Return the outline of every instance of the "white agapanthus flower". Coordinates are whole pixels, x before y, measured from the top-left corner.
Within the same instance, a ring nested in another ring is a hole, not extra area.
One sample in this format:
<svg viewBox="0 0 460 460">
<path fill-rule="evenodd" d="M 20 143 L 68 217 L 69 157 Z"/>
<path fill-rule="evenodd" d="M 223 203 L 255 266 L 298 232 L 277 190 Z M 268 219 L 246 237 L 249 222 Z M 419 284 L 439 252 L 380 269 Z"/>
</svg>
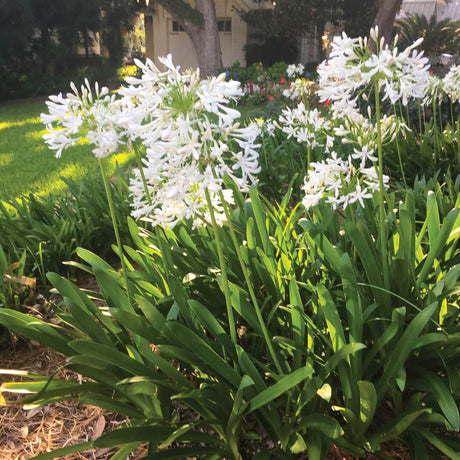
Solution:
<svg viewBox="0 0 460 460">
<path fill-rule="evenodd" d="M 292 100 L 304 100 L 311 94 L 312 90 L 313 82 L 303 78 L 298 78 L 290 84 L 289 88 L 284 89 L 282 93 L 284 97 L 288 98 Z"/>
<path fill-rule="evenodd" d="M 422 98 L 428 85 L 428 59 L 423 56 L 423 52 L 417 52 L 415 48 L 421 43 L 420 39 L 400 53 L 395 45 L 391 50 L 378 36 L 378 28 L 371 30 L 371 39 L 375 41 L 378 53 L 372 53 L 365 38 L 351 39 L 344 32 L 341 37 L 335 37 L 332 43 L 332 48 L 329 59 L 321 63 L 318 69 L 320 89 L 318 93 L 321 101 L 343 102 L 344 99 L 353 100 L 365 89 L 377 83 L 383 95 L 383 100 L 387 99 L 393 104 L 400 100 L 406 106 L 410 98 Z"/>
<path fill-rule="evenodd" d="M 432 73 L 429 77 L 429 82 L 423 102 L 424 106 L 431 105 L 435 101 L 442 101 L 445 94 L 446 90 L 443 79 Z"/>
<path fill-rule="evenodd" d="M 62 94 L 55 96 L 50 96 L 50 100 L 46 102 L 49 114 L 41 113 L 41 118 L 47 129 L 48 133 L 43 136 L 50 148 L 56 151 L 56 157 L 60 157 L 63 150 L 76 144 L 81 139 L 86 137 L 93 146 L 93 153 L 98 158 L 103 158 L 118 151 L 123 142 L 116 125 L 115 120 L 118 116 L 119 106 L 115 100 L 115 96 L 110 96 L 108 88 L 100 88 L 96 82 L 94 94 L 86 78 L 80 92 L 71 82 L 72 93 L 68 93 L 65 98 Z"/>
<path fill-rule="evenodd" d="M 122 97 L 121 104 L 126 108 L 119 123 L 124 125 L 132 140 L 141 141 L 146 151 L 143 170 L 148 189 L 148 196 L 139 170 L 131 182 L 130 187 L 134 203 L 133 216 L 151 221 L 153 225 L 161 224 L 172 227 L 180 220 L 191 218 L 197 223 L 208 215 L 205 193 L 209 190 L 213 203 L 213 208 L 218 211 L 222 207 L 217 193 L 223 189 L 223 176 L 229 175 L 242 190 L 246 189 L 256 181 L 256 176 L 260 170 L 258 163 L 257 140 L 259 129 L 256 123 L 243 127 L 238 121 L 240 113 L 227 105 L 241 95 L 241 90 L 238 82 L 225 80 L 225 74 L 205 80 L 200 80 L 198 71 L 181 73 L 169 57 L 159 59 L 167 70 L 162 72 L 149 59 L 145 64 L 135 61 L 143 72 L 141 78 L 128 78 L 129 87 L 118 90 Z"/>
<path fill-rule="evenodd" d="M 376 155 L 372 155 L 378 150 L 378 130 L 377 126 L 373 121 L 372 113 L 370 107 L 368 107 L 368 116 L 366 117 L 355 111 L 352 117 L 345 117 L 341 120 L 339 125 L 334 128 L 335 135 L 342 138 L 342 143 L 355 145 L 356 147 L 352 158 L 359 159 L 365 163 L 360 166 L 364 167 L 366 160 L 377 161 Z M 393 142 L 398 133 L 404 135 L 409 129 L 407 125 L 394 115 L 384 115 L 380 121 L 380 125 L 382 144 L 385 145 Z"/>
<path fill-rule="evenodd" d="M 443 84 L 445 92 L 448 95 L 452 102 L 460 102 L 460 65 L 453 65 L 443 79 Z"/>
<path fill-rule="evenodd" d="M 331 144 L 328 139 L 328 133 L 330 129 L 330 123 L 326 118 L 322 117 L 320 113 L 317 109 L 307 110 L 302 101 L 293 109 L 287 108 L 282 110 L 282 114 L 279 118 L 278 125 L 283 132 L 286 133 L 288 138 L 293 137 L 300 143 L 305 144 L 307 147 L 314 148 L 319 146 L 324 147 L 327 153 Z"/>
<path fill-rule="evenodd" d="M 205 80 L 200 80 L 199 71 L 180 72 L 169 55 L 159 59 L 163 67 L 162 71 L 149 60 L 145 63 L 135 60 L 142 72 L 141 78 L 127 77 L 128 86 L 118 90 L 118 96 L 110 95 L 107 88 L 100 89 L 96 83 L 94 95 L 87 80 L 79 93 L 75 85 L 71 85 L 74 92 L 66 95 L 51 96 L 48 105 L 49 113 L 41 116 L 49 132 L 43 138 L 59 157 L 64 149 L 75 144 L 79 139 L 87 139 L 93 146 L 93 152 L 97 158 L 103 158 L 119 150 L 120 146 L 130 147 L 145 151 L 142 170 L 135 171 L 130 186 L 134 204 L 133 216 L 151 221 L 155 225 L 160 224 L 172 226 L 182 219 L 192 218 L 196 222 L 206 220 L 210 212 L 206 203 L 206 190 L 210 195 L 219 220 L 223 220 L 223 210 L 218 193 L 223 190 L 223 177 L 228 174 L 243 191 L 256 181 L 256 176 L 260 170 L 258 163 L 257 141 L 259 129 L 256 123 L 241 127 L 239 121 L 240 113 L 228 105 L 242 95 L 239 82 L 225 80 L 225 74 Z M 229 192 L 223 191 L 226 201 L 231 200 Z"/>
<path fill-rule="evenodd" d="M 378 178 L 374 168 L 356 168 L 353 164 L 351 156 L 346 160 L 337 157 L 336 152 L 332 152 L 331 157 L 321 162 L 311 163 L 311 168 L 304 180 L 303 189 L 305 193 L 302 203 L 307 210 L 313 206 L 317 205 L 323 199 L 335 209 L 345 209 L 351 204 L 357 202 L 364 208 L 364 200 L 372 198 L 373 191 L 378 190 L 379 184 Z M 388 178 L 385 175 L 385 186 L 388 182 Z"/>
<path fill-rule="evenodd" d="M 299 76 L 303 75 L 305 68 L 303 64 L 299 63 L 300 64 L 290 64 L 287 68 L 287 76 L 291 79 L 293 79 Z"/>
</svg>

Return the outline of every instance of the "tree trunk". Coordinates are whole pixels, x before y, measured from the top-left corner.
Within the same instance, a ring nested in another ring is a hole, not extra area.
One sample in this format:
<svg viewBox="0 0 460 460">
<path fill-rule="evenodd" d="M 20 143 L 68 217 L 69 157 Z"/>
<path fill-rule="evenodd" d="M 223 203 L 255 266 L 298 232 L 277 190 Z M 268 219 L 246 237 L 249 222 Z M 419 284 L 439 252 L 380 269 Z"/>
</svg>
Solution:
<svg viewBox="0 0 460 460">
<path fill-rule="evenodd" d="M 183 19 L 181 21 L 184 29 L 190 38 L 195 49 L 200 70 L 200 74 L 202 78 L 217 74 L 220 67 L 222 67 L 222 54 L 220 45 L 220 41 L 214 0 L 195 0 L 195 8 L 203 17 L 203 28 L 197 26 L 190 21 Z"/>
<path fill-rule="evenodd" d="M 373 23 L 373 27 L 378 26 L 379 32 L 379 37 L 384 37 L 386 43 L 390 44 L 393 38 L 395 17 L 401 6 L 403 0 L 380 0 L 380 1 L 377 13 Z"/>
</svg>

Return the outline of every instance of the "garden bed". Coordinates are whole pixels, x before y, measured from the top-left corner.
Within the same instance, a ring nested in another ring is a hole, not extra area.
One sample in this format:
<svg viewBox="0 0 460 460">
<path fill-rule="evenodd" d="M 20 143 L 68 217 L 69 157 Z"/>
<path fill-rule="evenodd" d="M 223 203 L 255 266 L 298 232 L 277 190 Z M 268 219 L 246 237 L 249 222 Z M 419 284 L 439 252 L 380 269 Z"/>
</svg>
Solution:
<svg viewBox="0 0 460 460">
<path fill-rule="evenodd" d="M 115 429 L 126 422 L 125 418 L 93 406 L 84 405 L 72 400 L 33 409 L 27 411 L 20 406 L 0 407 L 0 458 L 4 460 L 22 460 L 72 444 L 96 438 L 106 431 Z M 15 347 L 4 348 L 0 352 L 0 369 L 19 369 L 51 376 L 57 370 L 56 377 L 71 380 L 78 380 L 79 375 L 66 369 L 60 369 L 65 363 L 65 357 L 61 354 L 41 345 L 23 341 Z M 114 454 L 114 450 L 101 448 L 60 457 L 66 460 L 105 460 Z M 404 446 L 390 445 L 383 452 L 392 459 L 409 459 L 409 452 Z M 348 455 L 336 446 L 332 444 L 327 460 L 351 460 L 356 457 Z M 146 447 L 142 447 L 129 457 L 132 460 L 140 459 L 147 454 Z M 12 380 L 10 376 L 0 376 L 0 382 Z M 374 456 L 369 454 L 365 460 L 375 460 Z M 309 457 L 305 456 L 297 459 L 306 459 Z"/>
</svg>

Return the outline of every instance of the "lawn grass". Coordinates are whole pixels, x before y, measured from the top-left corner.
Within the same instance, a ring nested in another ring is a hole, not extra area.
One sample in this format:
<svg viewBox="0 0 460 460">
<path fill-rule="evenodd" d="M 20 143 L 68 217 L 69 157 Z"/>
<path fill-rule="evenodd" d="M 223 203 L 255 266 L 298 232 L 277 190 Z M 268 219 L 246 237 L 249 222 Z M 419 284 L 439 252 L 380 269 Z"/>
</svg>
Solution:
<svg viewBox="0 0 460 460">
<path fill-rule="evenodd" d="M 47 111 L 46 103 L 42 102 L 23 102 L 15 105 L 5 105 L 0 107 L 0 198 L 7 199 L 14 197 L 26 196 L 30 194 L 40 195 L 55 194 L 66 189 L 66 184 L 60 179 L 63 177 L 76 180 L 95 172 L 97 168 L 97 161 L 91 151 L 90 146 L 81 144 L 66 150 L 60 159 L 55 158 L 55 152 L 48 148 L 42 137 L 46 130 L 40 119 L 40 114 Z M 126 154 L 120 154 L 111 157 L 108 161 L 111 165 L 107 168 L 114 171 L 117 163 L 123 166 L 131 157 Z"/>
</svg>

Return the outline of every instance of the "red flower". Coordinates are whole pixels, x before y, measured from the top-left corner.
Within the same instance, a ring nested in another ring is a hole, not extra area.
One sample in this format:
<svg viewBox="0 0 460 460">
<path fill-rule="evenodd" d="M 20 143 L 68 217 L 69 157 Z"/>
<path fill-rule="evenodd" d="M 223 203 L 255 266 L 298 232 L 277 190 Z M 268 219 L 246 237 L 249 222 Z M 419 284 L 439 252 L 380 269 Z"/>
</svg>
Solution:
<svg viewBox="0 0 460 460">
<path fill-rule="evenodd" d="M 323 104 L 323 108 L 326 108 L 330 103 L 331 105 L 332 100 L 328 100 Z"/>
<path fill-rule="evenodd" d="M 285 80 L 283 79 L 285 78 L 281 78 L 280 80 L 280 84 L 283 84 Z"/>
<path fill-rule="evenodd" d="M 430 70 L 429 73 L 431 75 L 433 75 L 434 71 L 432 70 Z"/>
<path fill-rule="evenodd" d="M 269 98 L 270 101 L 273 101 L 274 99 L 271 95 Z"/>
</svg>

